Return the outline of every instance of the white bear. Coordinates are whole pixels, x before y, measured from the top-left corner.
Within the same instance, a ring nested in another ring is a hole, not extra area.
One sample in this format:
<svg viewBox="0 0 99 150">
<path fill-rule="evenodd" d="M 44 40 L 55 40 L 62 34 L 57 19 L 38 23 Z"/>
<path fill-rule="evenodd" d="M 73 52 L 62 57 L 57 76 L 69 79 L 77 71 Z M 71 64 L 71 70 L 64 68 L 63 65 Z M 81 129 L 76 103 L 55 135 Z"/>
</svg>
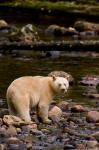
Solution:
<svg viewBox="0 0 99 150">
<path fill-rule="evenodd" d="M 52 120 L 48 119 L 48 114 L 49 106 L 53 98 L 56 94 L 65 93 L 66 93 L 68 88 L 69 88 L 69 83 L 67 79 L 63 77 L 57 77 L 53 76 L 53 77 L 34 76 L 24 76 L 26 77 L 21 77 L 13 81 L 9 87 L 8 86 L 6 97 L 7 97 L 7 101 L 9 110 L 9 114 L 17 116 L 24 120 L 24 121 L 29 122 L 31 121 L 30 113 L 30 109 L 33 107 L 37 107 L 37 114 L 40 119 L 41 117 L 42 122 L 45 123 L 50 123 L 51 121 Z"/>
</svg>

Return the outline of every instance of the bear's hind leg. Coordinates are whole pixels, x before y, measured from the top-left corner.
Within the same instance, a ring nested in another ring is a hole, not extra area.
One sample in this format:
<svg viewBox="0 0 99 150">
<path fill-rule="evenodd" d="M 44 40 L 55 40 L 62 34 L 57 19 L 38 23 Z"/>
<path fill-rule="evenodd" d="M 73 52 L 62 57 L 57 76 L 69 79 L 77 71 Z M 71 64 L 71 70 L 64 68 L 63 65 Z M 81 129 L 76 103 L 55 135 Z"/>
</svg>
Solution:
<svg viewBox="0 0 99 150">
<path fill-rule="evenodd" d="M 8 101 L 8 107 L 10 116 L 11 115 L 17 116 L 17 112 L 12 102 L 10 101 Z"/>
<path fill-rule="evenodd" d="M 29 109 L 25 108 L 27 109 L 20 108 L 22 109 L 18 108 L 18 116 L 26 122 L 29 123 L 27 122 L 31 122 L 31 119 Z"/>
</svg>

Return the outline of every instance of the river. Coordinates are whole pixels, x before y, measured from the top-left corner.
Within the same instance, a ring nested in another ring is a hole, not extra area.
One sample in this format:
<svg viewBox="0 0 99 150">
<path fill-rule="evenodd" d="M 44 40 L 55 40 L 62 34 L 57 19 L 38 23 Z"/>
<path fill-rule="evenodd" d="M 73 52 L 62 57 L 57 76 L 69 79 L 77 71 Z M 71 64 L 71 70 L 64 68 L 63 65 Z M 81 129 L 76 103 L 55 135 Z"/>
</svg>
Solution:
<svg viewBox="0 0 99 150">
<path fill-rule="evenodd" d="M 65 96 L 61 97 L 56 97 L 55 99 L 58 101 L 64 100 L 76 102 L 83 105 L 93 106 L 97 107 L 97 99 L 91 99 L 84 96 L 83 95 L 84 90 L 85 92 L 85 87 L 80 85 L 79 82 L 81 79 L 81 77 L 88 75 L 98 75 L 99 73 L 99 58 L 97 57 L 88 57 L 90 56 L 84 57 L 79 57 L 81 56 L 75 57 L 67 56 L 61 57 L 57 59 L 41 59 L 38 53 L 38 52 L 33 51 L 35 52 L 31 52 L 30 57 L 29 55 L 24 57 L 23 56 L 23 55 L 19 57 L 6 56 L 2 56 L 0 59 L 0 95 L 1 101 L 3 98 L 3 106 L 6 107 L 7 107 L 6 100 L 5 101 L 7 87 L 8 87 L 11 82 L 15 79 L 22 76 L 29 76 L 41 75 L 45 76 L 52 71 L 57 70 L 61 70 L 69 73 L 73 76 L 75 83 L 74 81 L 74 85 L 70 86 L 70 87 L 67 94 Z"/>
</svg>

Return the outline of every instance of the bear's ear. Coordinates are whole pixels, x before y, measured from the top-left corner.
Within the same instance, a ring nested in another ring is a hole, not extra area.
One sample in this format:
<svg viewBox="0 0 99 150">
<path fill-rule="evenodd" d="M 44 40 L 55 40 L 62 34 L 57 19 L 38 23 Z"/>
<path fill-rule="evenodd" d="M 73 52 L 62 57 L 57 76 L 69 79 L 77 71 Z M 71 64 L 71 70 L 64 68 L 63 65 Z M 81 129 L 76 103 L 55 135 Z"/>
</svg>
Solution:
<svg viewBox="0 0 99 150">
<path fill-rule="evenodd" d="M 54 75 L 52 75 L 53 81 L 57 80 L 56 79 L 56 76 Z"/>
<path fill-rule="evenodd" d="M 69 80 L 70 76 L 71 75 L 69 75 L 65 76 L 66 79 Z"/>
</svg>

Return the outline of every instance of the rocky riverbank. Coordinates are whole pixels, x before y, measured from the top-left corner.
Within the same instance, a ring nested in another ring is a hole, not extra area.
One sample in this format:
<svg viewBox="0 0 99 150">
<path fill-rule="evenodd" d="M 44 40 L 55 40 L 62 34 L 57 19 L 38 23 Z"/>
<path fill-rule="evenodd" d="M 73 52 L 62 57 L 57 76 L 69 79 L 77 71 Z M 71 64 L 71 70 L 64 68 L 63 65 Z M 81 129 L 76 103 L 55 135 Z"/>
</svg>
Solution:
<svg viewBox="0 0 99 150">
<path fill-rule="evenodd" d="M 18 27 L 15 25 L 14 24 L 12 25 L 8 23 L 4 20 L 0 20 L 0 50 L 4 55 L 6 52 L 11 54 L 12 51 L 17 50 L 47 50 L 45 51 L 49 50 L 53 51 L 54 50 L 63 50 L 76 51 L 80 50 L 85 51 L 98 51 L 99 45 L 98 36 L 99 38 L 99 24 L 97 24 L 85 21 L 76 21 L 72 27 L 68 27 L 56 25 L 55 24 L 51 25 L 44 29 L 37 28 L 35 25 L 31 24 L 27 24 L 22 26 L 23 27 Z M 49 40 L 45 40 L 48 38 L 49 38 Z M 43 39 L 42 37 L 43 35 Z M 66 41 L 65 39 L 66 37 Z"/>
<path fill-rule="evenodd" d="M 99 148 L 99 112 L 90 108 L 75 104 L 74 105 L 72 101 L 70 102 L 63 101 L 55 105 L 54 103 L 53 103 L 49 112 L 49 116 L 52 120 L 52 122 L 50 125 L 46 125 L 39 122 L 36 117 L 36 112 L 31 112 L 32 120 L 34 121 L 30 124 L 27 124 L 19 118 L 12 116 L 8 115 L 4 115 L 3 118 L 0 118 L 0 148 L 3 150 L 31 150 L 50 150 L 54 149 L 65 150 L 69 149 L 82 150 L 80 149 L 86 150 L 84 149 L 91 150 L 98 150 Z"/>
</svg>

